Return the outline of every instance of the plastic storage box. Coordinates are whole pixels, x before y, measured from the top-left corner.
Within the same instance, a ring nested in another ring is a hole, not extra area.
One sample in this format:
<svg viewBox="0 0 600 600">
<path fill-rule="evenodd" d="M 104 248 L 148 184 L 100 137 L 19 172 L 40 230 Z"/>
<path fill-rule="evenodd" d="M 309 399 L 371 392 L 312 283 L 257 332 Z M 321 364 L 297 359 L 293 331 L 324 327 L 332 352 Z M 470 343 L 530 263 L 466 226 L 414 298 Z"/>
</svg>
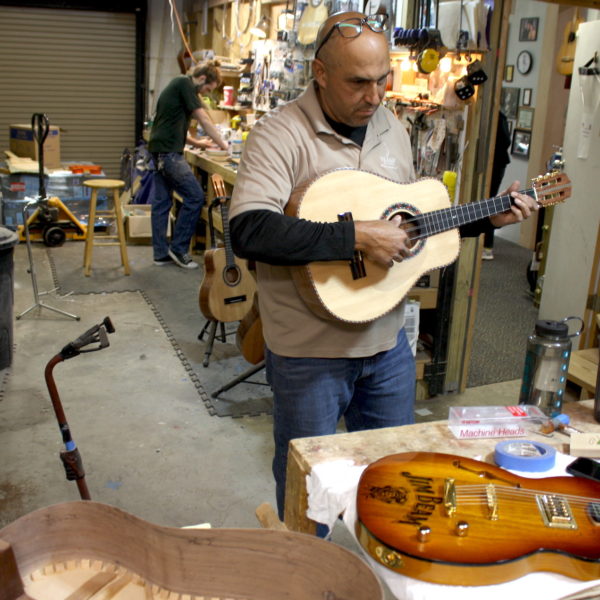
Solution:
<svg viewBox="0 0 600 600">
<path fill-rule="evenodd" d="M 548 420 L 548 416 L 535 405 L 514 405 L 512 406 L 454 407 L 449 408 L 448 426 L 455 437 L 461 439 L 492 438 L 520 437 L 526 435 L 529 431 L 539 429 L 539 425 Z"/>
</svg>

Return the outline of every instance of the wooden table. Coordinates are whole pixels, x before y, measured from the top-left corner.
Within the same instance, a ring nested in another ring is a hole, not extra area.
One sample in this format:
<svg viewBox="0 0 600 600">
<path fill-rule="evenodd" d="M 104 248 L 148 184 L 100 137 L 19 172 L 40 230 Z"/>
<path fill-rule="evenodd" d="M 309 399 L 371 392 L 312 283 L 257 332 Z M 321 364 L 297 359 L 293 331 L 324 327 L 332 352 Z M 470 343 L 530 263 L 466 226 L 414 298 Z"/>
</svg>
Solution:
<svg viewBox="0 0 600 600">
<path fill-rule="evenodd" d="M 316 464 L 332 460 L 351 459 L 358 465 L 366 465 L 384 456 L 401 452 L 420 451 L 444 452 L 474 458 L 478 457 L 493 464 L 493 450 L 501 438 L 466 440 L 456 438 L 449 430 L 447 420 L 367 431 L 297 439 L 291 441 L 288 457 L 284 523 L 291 530 L 314 534 L 316 529 L 316 523 L 307 517 L 308 497 L 305 478 Z M 600 424 L 593 419 L 593 399 L 564 404 L 563 411 L 571 417 L 571 424 L 578 429 L 591 432 L 600 432 Z M 524 438 L 512 438 L 538 441 L 555 447 L 558 451 L 569 454 L 569 438 L 562 433 L 555 433 L 550 437 L 531 433 Z"/>
<path fill-rule="evenodd" d="M 236 176 L 235 163 L 226 161 L 214 160 L 208 157 L 204 151 L 187 149 L 183 152 L 185 158 L 192 168 L 199 169 L 209 174 L 217 173 L 223 177 L 224 181 L 232 186 L 235 184 Z"/>
</svg>

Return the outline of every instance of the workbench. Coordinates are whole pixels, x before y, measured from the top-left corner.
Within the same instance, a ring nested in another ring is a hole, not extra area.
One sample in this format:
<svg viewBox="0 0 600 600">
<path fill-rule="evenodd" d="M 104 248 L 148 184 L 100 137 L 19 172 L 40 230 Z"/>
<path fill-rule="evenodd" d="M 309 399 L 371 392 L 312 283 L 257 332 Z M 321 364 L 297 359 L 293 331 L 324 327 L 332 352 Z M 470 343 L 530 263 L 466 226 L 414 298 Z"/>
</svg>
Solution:
<svg viewBox="0 0 600 600">
<path fill-rule="evenodd" d="M 296 439 L 291 441 L 288 456 L 284 523 L 290 530 L 315 534 L 317 524 L 307 517 L 308 499 L 306 477 L 315 465 L 329 461 L 346 459 L 351 460 L 357 465 L 367 465 L 384 456 L 403 452 L 422 451 L 447 453 L 493 462 L 493 449 L 503 438 L 471 439 L 458 439 L 449 430 L 447 420 L 357 432 Z M 576 401 L 564 404 L 563 412 L 570 415 L 572 426 L 590 432 L 600 432 L 600 424 L 593 419 L 593 400 Z M 526 439 L 541 442 L 555 447 L 558 451 L 569 454 L 569 437 L 557 432 L 550 437 L 532 433 Z"/>
<path fill-rule="evenodd" d="M 211 158 L 204 152 L 198 149 L 184 149 L 184 155 L 185 159 L 191 167 L 197 178 L 201 179 L 201 172 L 205 173 L 208 178 L 207 186 L 206 201 L 201 211 L 200 217 L 206 225 L 208 230 L 208 212 L 211 204 L 215 197 L 214 189 L 210 183 L 210 176 L 214 174 L 220 175 L 225 183 L 226 191 L 228 195 L 230 195 L 236 180 L 236 173 L 237 163 L 230 161 L 215 160 Z M 223 227 L 221 215 L 219 210 L 213 210 L 213 225 L 216 231 L 223 234 Z M 214 240 L 207 239 L 207 247 L 212 247 Z"/>
</svg>

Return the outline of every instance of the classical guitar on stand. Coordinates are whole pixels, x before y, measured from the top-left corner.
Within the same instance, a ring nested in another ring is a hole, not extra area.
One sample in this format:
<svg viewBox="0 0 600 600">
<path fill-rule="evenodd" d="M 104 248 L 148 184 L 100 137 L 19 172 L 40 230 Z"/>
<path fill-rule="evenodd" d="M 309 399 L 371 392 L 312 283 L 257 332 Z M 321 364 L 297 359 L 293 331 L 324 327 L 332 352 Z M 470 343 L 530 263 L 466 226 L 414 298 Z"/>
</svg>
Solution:
<svg viewBox="0 0 600 600">
<path fill-rule="evenodd" d="M 600 483 L 587 479 L 566 476 L 531 479 L 518 476 L 496 466 L 464 457 L 438 453 L 413 452 L 390 455 L 369 465 L 362 474 L 358 485 L 356 534 L 362 546 L 374 560 L 396 572 L 425 581 L 450 585 L 489 585 L 513 580 L 531 572 L 546 571 L 562 574 L 578 580 L 600 579 Z"/>
<path fill-rule="evenodd" d="M 205 273 L 199 291 L 199 300 L 200 310 L 206 318 L 225 323 L 241 320 L 251 309 L 256 288 L 255 280 L 248 270 L 246 261 L 238 258 L 234 255 L 230 237 L 227 200 L 223 183 L 223 188 L 211 206 L 209 212 L 209 226 L 211 230 L 211 239 L 215 239 L 212 218 L 212 209 L 218 205 L 221 211 L 224 246 L 204 251 L 204 258 Z"/>
<path fill-rule="evenodd" d="M 288 203 L 286 213 L 302 219 L 318 222 L 332 222 L 338 220 L 390 220 L 398 214 L 402 217 L 402 227 L 408 232 L 412 254 L 390 268 L 381 266 L 356 252 L 352 261 L 332 261 L 312 262 L 305 266 L 292 267 L 293 278 L 299 292 L 312 311 L 322 317 L 356 323 L 372 321 L 390 311 L 399 304 L 420 277 L 427 272 L 448 265 L 457 258 L 460 248 L 459 226 L 510 210 L 513 198 L 507 195 L 451 207 L 446 187 L 441 181 L 434 179 L 423 179 L 411 184 L 399 184 L 380 176 L 354 169 L 337 169 L 324 175 L 296 191 Z M 531 188 L 520 192 L 535 199 L 540 206 L 549 206 L 563 201 L 570 196 L 570 181 L 566 174 L 555 172 L 533 179 Z"/>
</svg>

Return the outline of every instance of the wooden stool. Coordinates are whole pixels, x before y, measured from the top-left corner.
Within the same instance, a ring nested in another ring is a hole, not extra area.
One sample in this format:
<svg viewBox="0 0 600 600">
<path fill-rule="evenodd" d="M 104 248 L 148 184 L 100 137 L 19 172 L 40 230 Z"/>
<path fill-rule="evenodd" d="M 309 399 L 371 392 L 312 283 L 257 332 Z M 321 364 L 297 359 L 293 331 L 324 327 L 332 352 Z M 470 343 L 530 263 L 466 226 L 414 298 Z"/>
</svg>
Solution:
<svg viewBox="0 0 600 600">
<path fill-rule="evenodd" d="M 91 179 L 83 182 L 84 185 L 92 189 L 90 204 L 89 217 L 84 253 L 84 275 L 90 277 L 93 246 L 120 246 L 121 259 L 125 275 L 129 275 L 130 271 L 128 259 L 119 190 L 125 186 L 125 182 L 121 180 L 107 179 Z M 98 216 L 107 216 L 116 220 L 117 230 L 117 235 L 112 235 L 107 233 L 95 234 L 94 229 L 95 221 Z M 97 210 L 97 195 L 99 189 L 113 190 L 113 208 L 106 210 Z M 103 240 L 119 240 L 112 242 Z"/>
</svg>

